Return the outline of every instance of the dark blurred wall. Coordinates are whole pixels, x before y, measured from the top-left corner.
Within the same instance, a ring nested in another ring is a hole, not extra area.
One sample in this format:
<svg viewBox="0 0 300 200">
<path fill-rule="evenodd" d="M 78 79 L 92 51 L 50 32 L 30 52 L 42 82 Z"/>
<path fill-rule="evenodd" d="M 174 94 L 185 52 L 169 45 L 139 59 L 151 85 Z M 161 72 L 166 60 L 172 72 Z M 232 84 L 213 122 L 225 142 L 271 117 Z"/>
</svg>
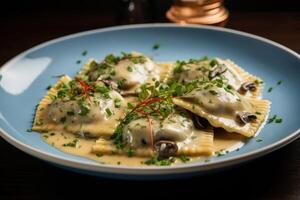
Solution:
<svg viewBox="0 0 300 200">
<path fill-rule="evenodd" d="M 14 0 L 6 0 L 1 2 L 0 11 L 0 17 L 11 17 L 15 16 L 20 15 L 45 12 L 45 13 L 70 11 L 86 13 L 87 12 L 113 12 L 117 15 L 120 15 L 123 8 L 128 0 L 41 0 L 28 0 L 24 1 Z M 230 10 L 245 11 L 249 11 L 253 10 L 258 11 L 300 11 L 300 0 L 225 0 L 226 6 Z M 172 0 L 135 0 L 142 2 L 147 2 L 147 5 L 152 14 L 153 19 L 160 18 L 164 17 L 164 12 L 168 9 L 172 2 Z"/>
</svg>

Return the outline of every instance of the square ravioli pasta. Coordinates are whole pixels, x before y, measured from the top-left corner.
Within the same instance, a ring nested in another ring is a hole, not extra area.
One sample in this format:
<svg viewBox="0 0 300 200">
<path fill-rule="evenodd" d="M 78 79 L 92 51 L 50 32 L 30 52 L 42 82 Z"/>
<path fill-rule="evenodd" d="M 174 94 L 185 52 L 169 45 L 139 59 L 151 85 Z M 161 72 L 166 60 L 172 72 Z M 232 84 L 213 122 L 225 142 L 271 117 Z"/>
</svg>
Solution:
<svg viewBox="0 0 300 200">
<path fill-rule="evenodd" d="M 90 137 L 111 136 L 117 126 L 117 120 L 123 117 L 125 113 L 124 111 L 126 103 L 122 96 L 115 91 L 108 89 L 103 83 L 99 82 L 100 83 L 95 82 L 89 85 L 83 81 L 77 80 L 73 80 L 67 76 L 62 76 L 55 85 L 51 87 L 46 96 L 42 99 L 38 105 L 33 123 L 32 130 L 45 132 L 48 131 L 66 131 L 72 133 Z"/>
</svg>

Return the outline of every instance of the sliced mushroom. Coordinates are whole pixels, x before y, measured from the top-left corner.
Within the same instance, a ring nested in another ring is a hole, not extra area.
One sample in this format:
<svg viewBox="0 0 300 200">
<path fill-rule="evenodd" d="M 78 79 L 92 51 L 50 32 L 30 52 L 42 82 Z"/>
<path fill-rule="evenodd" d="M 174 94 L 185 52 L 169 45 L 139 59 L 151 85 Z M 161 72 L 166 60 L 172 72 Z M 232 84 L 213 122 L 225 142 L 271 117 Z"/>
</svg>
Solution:
<svg viewBox="0 0 300 200">
<path fill-rule="evenodd" d="M 178 149 L 178 147 L 176 143 L 172 141 L 160 140 L 154 144 L 154 148 L 158 155 L 158 158 L 161 159 L 165 159 L 175 155 L 177 153 Z"/>
<path fill-rule="evenodd" d="M 248 91 L 255 91 L 257 88 L 255 83 L 253 82 L 246 82 L 244 83 L 240 86 L 240 87 L 238 91 L 239 93 L 244 94 Z"/>
<path fill-rule="evenodd" d="M 206 119 L 194 114 L 192 114 L 192 118 L 194 123 L 194 126 L 198 129 L 206 129 L 209 125 L 209 123 Z"/>
<path fill-rule="evenodd" d="M 257 118 L 258 117 L 254 114 L 247 112 L 241 112 L 237 114 L 237 121 L 242 125 L 244 125 L 250 122 L 254 122 Z"/>
<path fill-rule="evenodd" d="M 208 76 L 209 76 L 210 79 L 216 78 L 215 77 L 220 75 L 226 72 L 227 68 L 226 65 L 222 64 L 217 64 L 217 65 L 213 67 L 211 71 L 210 71 Z"/>
</svg>

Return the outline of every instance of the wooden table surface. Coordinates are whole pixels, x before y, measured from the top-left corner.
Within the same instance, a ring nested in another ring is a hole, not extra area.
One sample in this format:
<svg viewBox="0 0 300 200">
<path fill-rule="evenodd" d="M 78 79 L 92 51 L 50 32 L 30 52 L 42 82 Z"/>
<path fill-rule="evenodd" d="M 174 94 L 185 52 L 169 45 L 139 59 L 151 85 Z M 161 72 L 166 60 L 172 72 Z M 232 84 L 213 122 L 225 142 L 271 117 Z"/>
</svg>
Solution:
<svg viewBox="0 0 300 200">
<path fill-rule="evenodd" d="M 99 178 L 79 174 L 63 170 L 47 164 L 22 152 L 0 139 L 0 199 L 50 199 L 74 197 L 86 194 L 85 200 L 90 196 L 97 194 L 99 199 L 109 195 L 124 197 L 134 195 L 135 190 L 139 192 L 137 198 L 150 197 L 190 196 L 194 195 L 199 199 L 209 199 L 217 196 L 238 199 L 287 199 L 291 200 L 300 198 L 300 139 L 287 146 L 269 155 L 241 166 L 213 174 L 180 180 L 148 182 L 144 181 L 124 181 Z M 108 13 L 102 12 L 80 13 L 72 12 L 68 13 L 60 12 L 50 14 L 40 12 L 29 15 L 19 15 L 0 18 L 0 66 L 12 57 L 25 50 L 44 41 L 68 34 L 117 24 L 114 17 Z M 227 27 L 259 35 L 280 43 L 300 53 L 300 12 L 232 12 Z"/>
</svg>

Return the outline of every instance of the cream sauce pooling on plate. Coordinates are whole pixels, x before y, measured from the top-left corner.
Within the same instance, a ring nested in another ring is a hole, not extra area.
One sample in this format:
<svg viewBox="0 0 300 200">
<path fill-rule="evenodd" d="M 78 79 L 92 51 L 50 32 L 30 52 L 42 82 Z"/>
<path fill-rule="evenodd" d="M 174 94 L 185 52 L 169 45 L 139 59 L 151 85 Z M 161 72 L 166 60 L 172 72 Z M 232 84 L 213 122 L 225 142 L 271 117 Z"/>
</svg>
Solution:
<svg viewBox="0 0 300 200">
<path fill-rule="evenodd" d="M 41 136 L 45 142 L 62 151 L 70 154 L 75 155 L 94 160 L 100 163 L 105 164 L 117 165 L 136 166 L 148 166 L 141 163 L 148 159 L 144 157 L 129 157 L 126 155 L 108 155 L 96 154 L 92 152 L 92 147 L 95 143 L 96 139 L 92 139 L 80 138 L 76 137 L 72 134 L 64 132 L 64 133 L 59 132 L 53 133 L 45 133 Z M 214 152 L 224 151 L 222 152 L 236 150 L 237 148 L 242 146 L 244 138 L 238 135 L 231 135 L 227 133 L 223 134 L 223 132 L 216 135 L 214 142 Z M 203 161 L 207 159 L 207 157 L 190 157 L 190 161 Z M 176 165 L 182 163 L 178 158 L 175 162 Z"/>
</svg>

